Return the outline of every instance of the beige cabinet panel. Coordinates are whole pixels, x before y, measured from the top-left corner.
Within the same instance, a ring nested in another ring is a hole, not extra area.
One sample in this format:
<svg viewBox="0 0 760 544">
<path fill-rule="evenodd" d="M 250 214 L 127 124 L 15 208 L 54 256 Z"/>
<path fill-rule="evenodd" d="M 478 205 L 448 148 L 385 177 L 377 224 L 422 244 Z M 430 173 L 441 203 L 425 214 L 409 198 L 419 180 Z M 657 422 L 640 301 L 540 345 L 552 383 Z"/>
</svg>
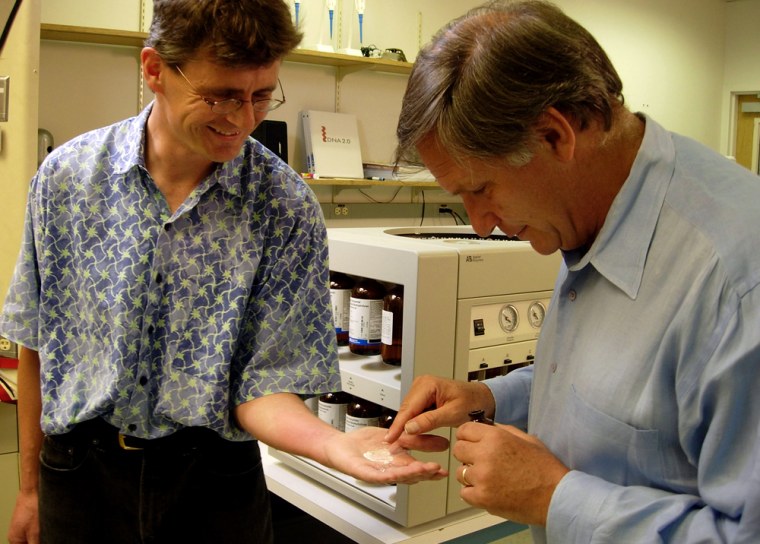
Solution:
<svg viewBox="0 0 760 544">
<path fill-rule="evenodd" d="M 7 534 L 18 488 L 18 454 L 12 453 L 8 454 L 0 455 L 0 537 L 4 541 Z"/>
<path fill-rule="evenodd" d="M 0 454 L 13 453 L 18 451 L 17 425 L 16 414 L 16 405 L 0 403 Z"/>
<path fill-rule="evenodd" d="M 152 3 L 148 0 L 43 0 L 42 5 L 41 15 L 43 23 L 73 25 L 136 31 L 140 31 L 142 24 L 141 10 L 143 2 Z"/>
</svg>

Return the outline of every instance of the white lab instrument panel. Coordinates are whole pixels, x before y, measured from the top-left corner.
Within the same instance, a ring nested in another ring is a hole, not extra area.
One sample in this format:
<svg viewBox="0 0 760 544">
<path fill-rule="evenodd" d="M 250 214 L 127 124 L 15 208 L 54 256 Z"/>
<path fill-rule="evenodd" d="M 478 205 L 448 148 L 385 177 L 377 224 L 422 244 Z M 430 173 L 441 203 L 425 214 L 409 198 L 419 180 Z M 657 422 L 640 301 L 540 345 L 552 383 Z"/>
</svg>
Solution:
<svg viewBox="0 0 760 544">
<path fill-rule="evenodd" d="M 560 260 L 559 255 L 540 256 L 525 242 L 509 240 L 504 236 L 484 240 L 477 237 L 469 226 L 456 227 L 384 228 L 342 228 L 328 229 L 331 270 L 404 286 L 402 367 L 386 365 L 379 356 L 361 357 L 339 348 L 343 391 L 396 410 L 415 377 L 426 373 L 459 379 L 481 379 L 503 374 L 533 361 L 536 341 L 549 303 Z M 458 462 L 447 452 L 415 455 L 422 459 L 436 461 L 449 470 L 449 479 L 413 485 L 381 486 L 364 484 L 315 463 L 270 449 L 272 455 L 320 482 L 396 522 L 407 527 L 434 520 L 468 507 L 459 497 L 460 486 L 455 477 Z M 442 428 L 437 433 L 451 439 L 454 432 Z"/>
</svg>

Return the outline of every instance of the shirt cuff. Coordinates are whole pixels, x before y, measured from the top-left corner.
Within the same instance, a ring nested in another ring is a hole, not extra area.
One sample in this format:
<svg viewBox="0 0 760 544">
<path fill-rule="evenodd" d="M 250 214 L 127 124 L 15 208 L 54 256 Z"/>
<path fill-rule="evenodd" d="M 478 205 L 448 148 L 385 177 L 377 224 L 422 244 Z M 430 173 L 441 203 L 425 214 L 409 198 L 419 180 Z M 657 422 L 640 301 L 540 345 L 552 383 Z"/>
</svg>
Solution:
<svg viewBox="0 0 760 544">
<path fill-rule="evenodd" d="M 524 430 L 527 428 L 529 403 L 532 380 L 532 366 L 516 370 L 504 376 L 486 380 L 482 382 L 490 389 L 495 400 L 495 413 L 494 420 L 498 423 L 512 425 Z"/>
<path fill-rule="evenodd" d="M 556 488 L 551 500 L 547 520 L 546 533 L 548 542 L 579 543 L 586 543 L 591 542 L 597 525 L 598 516 L 603 504 L 615 485 L 593 476 L 577 471 L 571 471 L 565 475 Z"/>
</svg>

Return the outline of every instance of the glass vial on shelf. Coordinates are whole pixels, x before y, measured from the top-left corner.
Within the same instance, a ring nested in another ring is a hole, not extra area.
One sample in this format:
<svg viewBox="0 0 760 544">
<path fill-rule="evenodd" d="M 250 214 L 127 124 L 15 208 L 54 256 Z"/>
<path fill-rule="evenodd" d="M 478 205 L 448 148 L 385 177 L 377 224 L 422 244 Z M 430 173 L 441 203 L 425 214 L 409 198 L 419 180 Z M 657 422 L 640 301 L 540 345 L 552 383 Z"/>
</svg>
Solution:
<svg viewBox="0 0 760 544">
<path fill-rule="evenodd" d="M 382 322 L 381 353 L 382 359 L 385 363 L 398 366 L 401 365 L 402 345 L 403 315 L 403 285 L 392 285 L 386 292 L 383 301 Z"/>
<path fill-rule="evenodd" d="M 352 400 L 352 395 L 344 392 L 335 392 L 333 393 L 328 393 L 319 397 L 318 406 L 318 417 L 322 420 L 341 431 L 345 431 L 345 423 L 348 405 Z"/>
<path fill-rule="evenodd" d="M 346 346 L 349 342 L 350 302 L 351 292 L 354 285 L 354 280 L 346 274 L 333 271 L 329 271 L 330 287 L 330 295 L 333 313 L 333 317 L 338 346 Z"/>
<path fill-rule="evenodd" d="M 367 278 L 362 278 L 357 280 L 352 290 L 350 300 L 349 347 L 351 352 L 360 355 L 380 355 L 381 347 L 382 312 L 385 289 L 380 283 L 375 280 Z"/>
<path fill-rule="evenodd" d="M 345 431 L 348 432 L 364 427 L 380 427 L 380 417 L 382 413 L 382 407 L 365 399 L 355 397 L 348 405 L 345 423 Z"/>
</svg>

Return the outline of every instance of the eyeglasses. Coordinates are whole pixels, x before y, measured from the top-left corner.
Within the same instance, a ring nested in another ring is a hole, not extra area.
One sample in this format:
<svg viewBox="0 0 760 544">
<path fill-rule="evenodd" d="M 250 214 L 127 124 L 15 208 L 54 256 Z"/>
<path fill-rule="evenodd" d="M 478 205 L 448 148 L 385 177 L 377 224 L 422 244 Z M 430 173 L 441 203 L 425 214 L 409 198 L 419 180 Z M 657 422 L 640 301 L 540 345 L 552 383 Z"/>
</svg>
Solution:
<svg viewBox="0 0 760 544">
<path fill-rule="evenodd" d="M 212 112 L 218 114 L 227 114 L 232 113 L 240 109 L 244 103 L 251 103 L 254 111 L 261 112 L 267 112 L 272 111 L 278 108 L 286 102 L 283 88 L 280 80 L 278 77 L 278 85 L 283 99 L 270 98 L 249 100 L 244 100 L 233 98 L 217 101 L 209 99 L 201 95 L 194 86 L 188 79 L 179 67 L 175 65 L 177 71 L 191 88 L 205 103 L 209 105 Z"/>
</svg>

